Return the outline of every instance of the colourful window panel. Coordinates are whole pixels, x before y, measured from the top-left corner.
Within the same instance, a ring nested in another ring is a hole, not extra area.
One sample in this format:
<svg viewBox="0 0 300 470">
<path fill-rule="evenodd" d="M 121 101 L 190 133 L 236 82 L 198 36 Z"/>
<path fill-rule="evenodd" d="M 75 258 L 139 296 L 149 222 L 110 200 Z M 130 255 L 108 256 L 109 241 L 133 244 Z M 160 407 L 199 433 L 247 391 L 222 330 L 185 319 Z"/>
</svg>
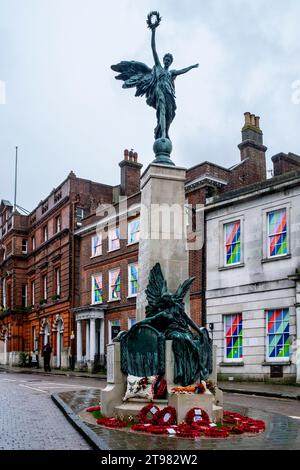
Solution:
<svg viewBox="0 0 300 470">
<path fill-rule="evenodd" d="M 225 315 L 225 355 L 226 359 L 230 360 L 243 359 L 243 325 L 242 314 L 235 314 L 231 315 Z"/>
<path fill-rule="evenodd" d="M 115 250 L 120 248 L 120 231 L 119 227 L 117 227 L 115 228 L 110 230 L 109 233 L 109 250 Z"/>
<path fill-rule="evenodd" d="M 269 244 L 269 256 L 271 257 L 283 255 L 287 254 L 287 218 L 286 209 L 281 209 L 268 213 L 268 222 Z"/>
<path fill-rule="evenodd" d="M 140 220 L 139 218 L 132 221 L 128 224 L 128 243 L 130 244 L 139 242 L 140 234 Z"/>
<path fill-rule="evenodd" d="M 129 285 L 129 295 L 132 296 L 137 294 L 138 290 L 138 267 L 137 263 L 133 264 L 130 264 L 128 268 L 129 272 L 128 287 Z"/>
<path fill-rule="evenodd" d="M 93 303 L 102 303 L 103 301 L 102 279 L 102 275 L 101 274 L 97 274 L 97 275 L 92 276 L 92 285 L 93 299 Z"/>
<path fill-rule="evenodd" d="M 282 358 L 289 358 L 290 352 L 290 345 L 289 322 L 289 309 L 279 309 L 277 310 L 271 310 L 267 311 L 267 324 L 268 346 L 268 355 L 269 359 Z"/>
<path fill-rule="evenodd" d="M 102 239 L 101 235 L 97 235 L 92 237 L 92 256 L 97 256 L 102 255 Z"/>
<path fill-rule="evenodd" d="M 110 300 L 120 299 L 120 269 L 117 269 L 109 272 L 110 292 Z"/>
<path fill-rule="evenodd" d="M 225 243 L 225 265 L 231 265 L 240 263 L 241 259 L 241 232 L 240 221 L 234 221 L 236 222 L 229 223 L 224 225 Z"/>
</svg>

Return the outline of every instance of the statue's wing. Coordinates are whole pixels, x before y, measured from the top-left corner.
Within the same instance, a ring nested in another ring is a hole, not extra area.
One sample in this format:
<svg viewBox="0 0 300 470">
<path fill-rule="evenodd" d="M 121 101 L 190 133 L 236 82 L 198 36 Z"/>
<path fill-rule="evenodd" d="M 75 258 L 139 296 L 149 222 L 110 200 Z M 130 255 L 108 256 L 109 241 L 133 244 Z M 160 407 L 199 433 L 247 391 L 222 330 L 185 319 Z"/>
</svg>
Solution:
<svg viewBox="0 0 300 470">
<path fill-rule="evenodd" d="M 177 301 L 181 301 L 182 302 L 184 298 L 191 286 L 195 278 L 193 276 L 182 283 L 178 288 L 174 295 L 174 297 Z"/>
<path fill-rule="evenodd" d="M 163 275 L 160 264 L 156 262 L 156 264 L 151 270 L 149 276 L 149 280 L 148 285 L 145 292 L 147 297 L 148 305 L 146 308 L 146 317 L 151 316 L 157 312 L 157 308 L 160 302 L 163 295 L 168 292 L 167 287 L 167 283 Z"/>
<path fill-rule="evenodd" d="M 128 88 L 137 87 L 136 96 L 142 96 L 147 93 L 152 82 L 153 78 L 152 69 L 143 63 L 136 61 L 121 61 L 120 63 L 111 66 L 112 70 L 119 73 L 115 78 L 118 80 L 123 80 L 124 82 L 122 86 L 124 88 Z"/>
</svg>

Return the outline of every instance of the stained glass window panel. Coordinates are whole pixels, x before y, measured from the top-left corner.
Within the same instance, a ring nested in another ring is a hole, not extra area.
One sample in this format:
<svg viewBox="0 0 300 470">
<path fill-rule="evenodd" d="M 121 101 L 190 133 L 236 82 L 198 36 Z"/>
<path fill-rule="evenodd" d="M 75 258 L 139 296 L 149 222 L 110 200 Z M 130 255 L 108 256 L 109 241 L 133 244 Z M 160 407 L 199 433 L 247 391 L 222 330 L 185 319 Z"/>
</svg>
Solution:
<svg viewBox="0 0 300 470">
<path fill-rule="evenodd" d="M 129 265 L 128 273 L 129 275 L 128 283 L 129 289 L 129 295 L 132 296 L 137 294 L 138 290 L 138 267 L 137 263 L 135 263 Z"/>
<path fill-rule="evenodd" d="M 93 294 L 92 297 L 93 303 L 102 303 L 103 301 L 102 281 L 102 276 L 101 274 L 97 274 L 97 275 L 92 276 L 92 290 Z"/>
<path fill-rule="evenodd" d="M 116 250 L 120 248 L 120 231 L 119 227 L 118 227 L 111 229 L 109 232 L 109 250 L 111 251 Z"/>
<path fill-rule="evenodd" d="M 241 259 L 241 232 L 240 221 L 234 221 L 236 222 L 229 223 L 224 225 L 225 250 L 225 265 L 231 265 L 240 263 Z"/>
<path fill-rule="evenodd" d="M 225 315 L 225 355 L 226 359 L 230 360 L 239 359 L 243 358 L 243 331 L 242 314 L 235 314 L 231 315 Z"/>
<path fill-rule="evenodd" d="M 139 242 L 140 234 L 140 220 L 139 218 L 129 222 L 128 227 L 128 243 L 130 244 Z"/>
<path fill-rule="evenodd" d="M 109 272 L 110 293 L 110 300 L 120 299 L 120 269 L 116 269 Z"/>
<path fill-rule="evenodd" d="M 98 256 L 102 255 L 102 239 L 101 235 L 97 235 L 92 237 L 92 256 Z"/>
<path fill-rule="evenodd" d="M 271 257 L 283 255 L 287 254 L 287 218 L 286 209 L 281 209 L 268 213 L 268 223 L 269 245 L 269 256 Z"/>
<path fill-rule="evenodd" d="M 276 310 L 271 310 L 267 311 L 267 325 L 268 347 L 268 358 L 289 358 L 290 352 L 290 345 L 289 322 L 289 309 L 278 309 Z"/>
</svg>

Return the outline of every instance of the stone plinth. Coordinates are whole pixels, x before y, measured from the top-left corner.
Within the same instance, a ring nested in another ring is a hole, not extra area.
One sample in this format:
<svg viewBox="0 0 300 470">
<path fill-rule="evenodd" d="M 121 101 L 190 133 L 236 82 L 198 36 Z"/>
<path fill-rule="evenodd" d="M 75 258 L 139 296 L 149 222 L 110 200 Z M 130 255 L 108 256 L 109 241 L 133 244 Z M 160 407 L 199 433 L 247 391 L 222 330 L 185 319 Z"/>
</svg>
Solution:
<svg viewBox="0 0 300 470">
<path fill-rule="evenodd" d="M 170 395 L 168 401 L 168 405 L 174 407 L 177 413 L 177 420 L 178 424 L 185 422 L 186 414 L 193 408 L 197 407 L 201 408 L 206 411 L 209 417 L 212 422 L 214 418 L 213 409 L 214 401 L 214 397 L 211 392 L 207 391 L 202 394 L 186 393 L 188 394 L 180 393 L 174 393 Z"/>
<path fill-rule="evenodd" d="M 175 292 L 179 285 L 189 277 L 188 264 L 188 252 L 186 248 L 185 213 L 184 209 L 185 201 L 184 185 L 186 176 L 186 169 L 177 167 L 158 164 L 151 164 L 141 176 L 141 200 L 139 258 L 139 291 L 137 297 L 137 322 L 145 318 L 145 308 L 147 304 L 145 290 L 148 284 L 149 272 L 157 262 L 160 262 L 162 270 L 170 291 Z M 185 308 L 189 313 L 189 305 Z"/>
<path fill-rule="evenodd" d="M 104 416 L 110 417 L 114 415 L 115 407 L 121 404 L 126 390 L 126 384 L 127 380 L 121 370 L 120 355 L 120 343 L 112 343 L 107 346 L 107 381 L 108 383 L 105 389 L 101 391 L 101 402 L 102 412 Z"/>
</svg>

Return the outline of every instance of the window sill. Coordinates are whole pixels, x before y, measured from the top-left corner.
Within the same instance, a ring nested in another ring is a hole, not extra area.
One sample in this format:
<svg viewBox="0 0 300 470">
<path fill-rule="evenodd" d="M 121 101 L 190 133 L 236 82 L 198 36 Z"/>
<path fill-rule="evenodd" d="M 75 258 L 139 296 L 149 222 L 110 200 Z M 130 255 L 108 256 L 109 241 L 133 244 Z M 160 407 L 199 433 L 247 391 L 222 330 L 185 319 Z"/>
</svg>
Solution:
<svg viewBox="0 0 300 470">
<path fill-rule="evenodd" d="M 244 366 L 244 362 L 240 361 L 242 362 L 223 362 L 219 363 L 219 366 L 222 367 L 242 367 Z"/>
<path fill-rule="evenodd" d="M 289 360 L 287 361 L 280 361 L 276 362 L 276 361 L 271 362 L 265 361 L 261 364 L 263 367 L 278 366 L 289 366 L 293 363 Z"/>
<path fill-rule="evenodd" d="M 117 299 L 111 299 L 107 301 L 107 303 L 111 303 L 120 301 L 122 299 L 119 298 Z"/>
<path fill-rule="evenodd" d="M 239 263 L 241 264 L 236 264 L 228 266 L 219 267 L 218 270 L 220 271 L 224 271 L 237 268 L 241 268 L 245 267 L 245 264 L 243 263 Z"/>
<path fill-rule="evenodd" d="M 107 253 L 110 253 L 120 250 L 120 246 L 119 248 L 111 249 L 107 250 Z"/>
<path fill-rule="evenodd" d="M 127 243 L 127 245 L 128 247 L 134 245 L 138 244 L 140 242 L 138 241 L 134 241 L 136 242 Z"/>
<path fill-rule="evenodd" d="M 284 259 L 289 259 L 291 258 L 291 254 L 289 254 L 285 255 L 279 256 L 267 258 L 262 259 L 261 262 L 262 264 L 271 262 L 275 261 L 286 260 Z"/>
<path fill-rule="evenodd" d="M 136 298 L 137 296 L 137 294 L 131 294 L 133 295 L 128 295 L 127 298 L 128 299 Z"/>
<path fill-rule="evenodd" d="M 102 256 L 102 252 L 100 255 L 94 255 L 90 256 L 90 259 L 93 259 L 98 258 Z"/>
</svg>

